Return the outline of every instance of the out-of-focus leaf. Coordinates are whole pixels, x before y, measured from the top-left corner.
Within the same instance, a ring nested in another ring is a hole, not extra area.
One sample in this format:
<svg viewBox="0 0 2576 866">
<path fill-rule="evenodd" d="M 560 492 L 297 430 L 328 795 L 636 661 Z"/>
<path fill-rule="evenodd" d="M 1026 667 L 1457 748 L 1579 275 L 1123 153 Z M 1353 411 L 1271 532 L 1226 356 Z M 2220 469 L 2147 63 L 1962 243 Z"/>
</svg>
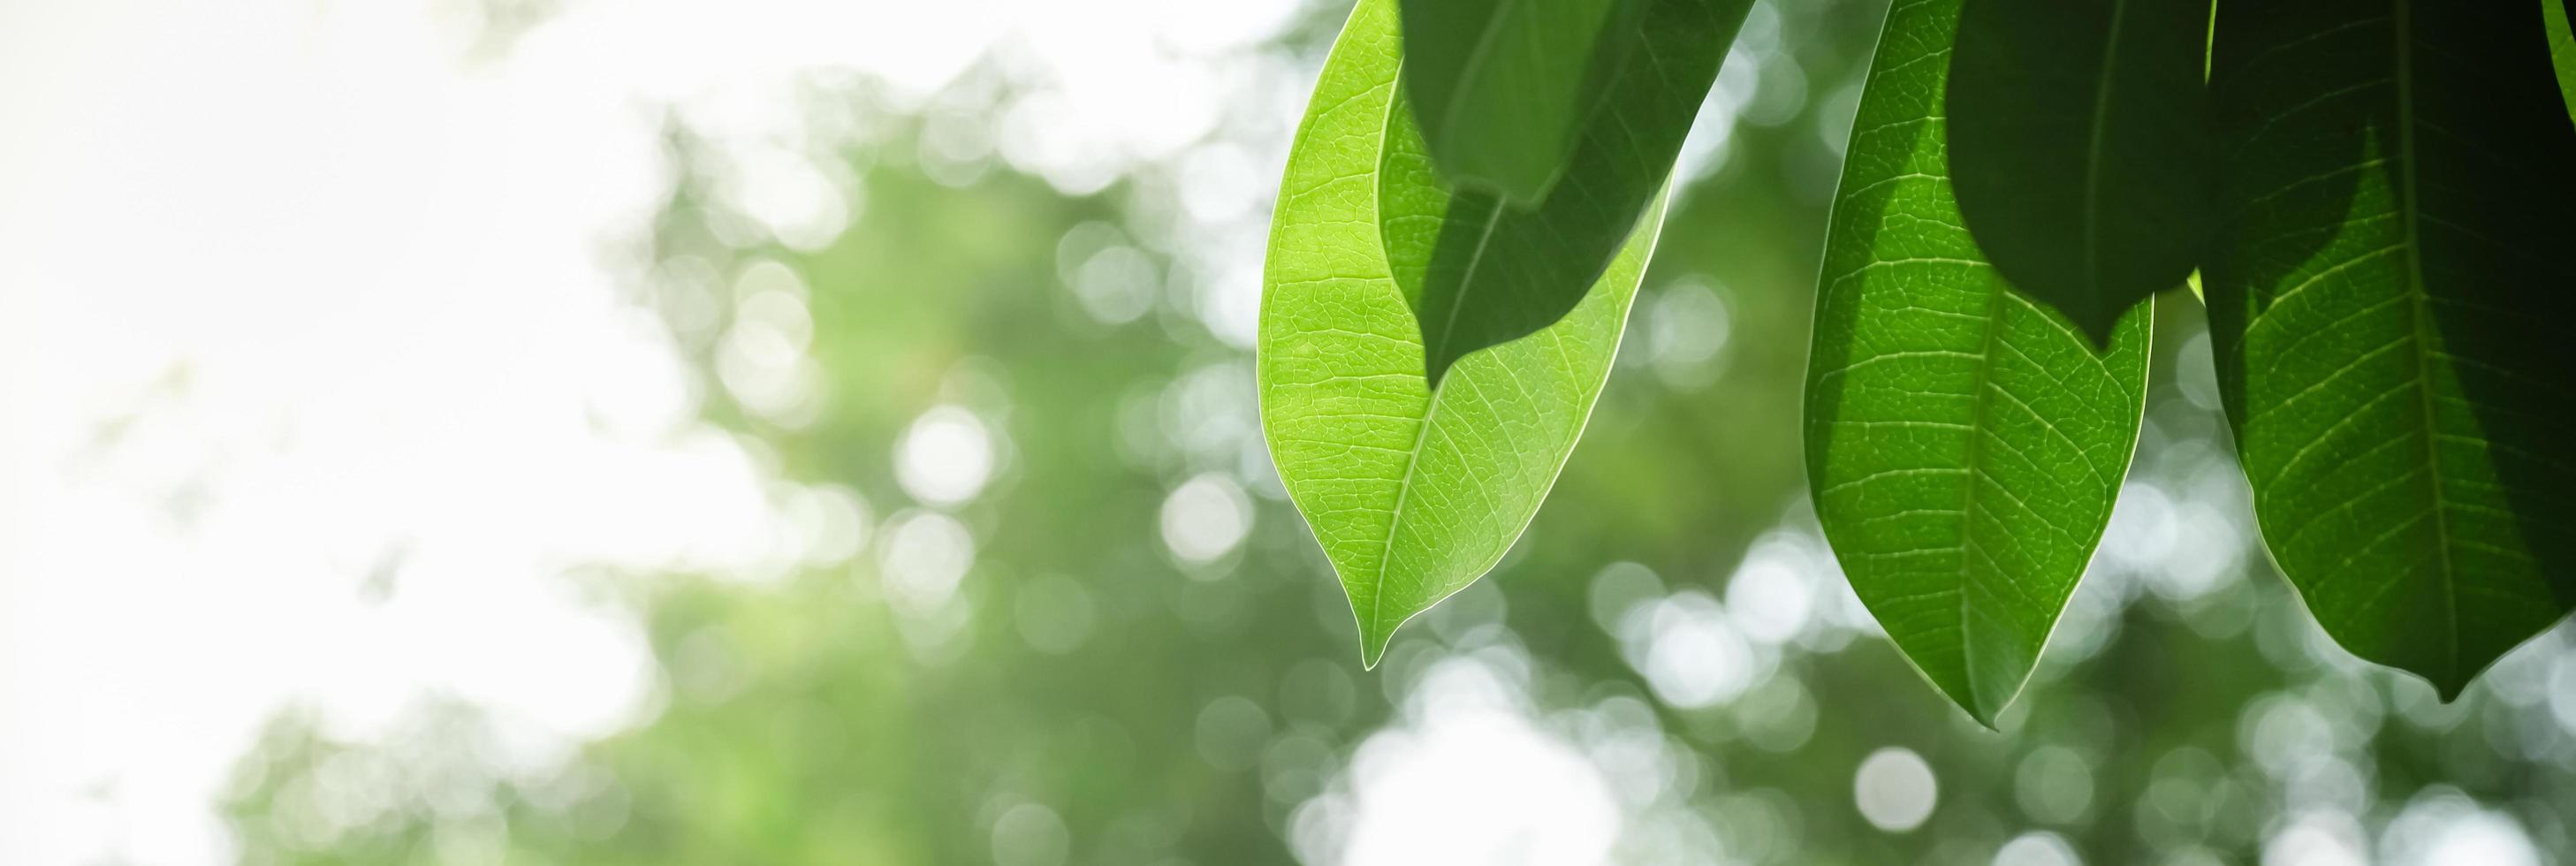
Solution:
<svg viewBox="0 0 2576 866">
<path fill-rule="evenodd" d="M 2212 87 L 2230 173 L 2219 212 L 2228 216 L 2205 276 L 2221 388 L 2267 544 L 2325 630 L 2356 655 L 2423 675 L 2448 697 L 2504 652 L 2558 620 L 2576 600 L 2576 460 L 2567 447 L 2566 423 L 2576 418 L 2576 262 L 2565 247 L 2576 228 L 2576 132 L 2554 87 L 2544 32 L 2526 4 L 2371 2 L 2225 4 L 2219 24 Z"/>
<path fill-rule="evenodd" d="M 1514 207 L 1489 190 L 1461 189 L 1446 193 L 1448 204 L 1424 209 L 1441 217 L 1387 221 L 1384 242 L 1391 248 L 1423 247 L 1422 266 L 1397 271 L 1418 318 L 1429 380 L 1438 385 L 1451 364 L 1471 352 L 1526 336 L 1566 316 L 1595 284 L 1663 186 L 1691 124 L 1750 5 L 1750 0 L 1643 0 L 1638 43 L 1611 68 L 1598 105 L 1579 134 L 1564 175 L 1535 209 Z M 1388 159 L 1419 158 L 1423 147 L 1406 152 L 1389 150 Z"/>
<path fill-rule="evenodd" d="M 1282 481 L 1332 563 L 1353 603 L 1365 663 L 1374 665 L 1397 625 L 1490 570 L 1527 526 L 1574 445 L 1604 383 L 1662 214 L 1652 207 L 1593 291 L 1567 317 L 1532 336 L 1465 360 L 1435 388 L 1423 375 L 1423 343 L 1389 261 L 1409 253 L 1381 243 L 1380 219 L 1445 199 L 1421 158 L 1382 161 L 1381 151 L 1419 135 L 1404 112 L 1390 112 L 1399 62 L 1394 0 L 1362 0 L 1329 57 L 1293 146 L 1273 221 L 1258 342 L 1257 376 L 1265 435 Z"/>
<path fill-rule="evenodd" d="M 1639 37 L 1636 18 L 1650 0 L 1401 0 L 1404 61 L 1401 78 L 1440 176 L 1459 188 L 1486 188 L 1525 208 L 1539 204 L 1562 174 L 1582 123 L 1596 105 L 1607 79 Z"/>
<path fill-rule="evenodd" d="M 1949 143 L 1959 209 L 1987 257 L 2013 285 L 2063 312 L 2099 344 L 2137 301 L 2181 284 L 2197 263 L 2209 231 L 2212 176 L 2203 68 L 2211 15 L 2208 0 L 1966 0 L 1961 11 L 1948 95 Z"/>
<path fill-rule="evenodd" d="M 1827 243 L 1806 390 L 1805 431 L 1809 476 L 1820 521 L 1854 589 L 1903 652 L 1941 691 L 1987 725 L 2022 687 L 2103 532 L 2133 450 L 2142 413 L 2152 304 L 2119 319 L 2102 354 L 2065 318 L 2010 289 L 1961 224 L 1946 172 L 1941 101 L 1958 0 L 1899 0 L 1889 14 L 1857 113 Z"/>
<path fill-rule="evenodd" d="M 2543 21 L 2548 35 L 2549 49 L 2562 100 L 2568 104 L 2571 116 L 2576 116 L 2576 31 L 2576 21 L 2572 21 L 2562 0 L 2543 0 Z"/>
</svg>

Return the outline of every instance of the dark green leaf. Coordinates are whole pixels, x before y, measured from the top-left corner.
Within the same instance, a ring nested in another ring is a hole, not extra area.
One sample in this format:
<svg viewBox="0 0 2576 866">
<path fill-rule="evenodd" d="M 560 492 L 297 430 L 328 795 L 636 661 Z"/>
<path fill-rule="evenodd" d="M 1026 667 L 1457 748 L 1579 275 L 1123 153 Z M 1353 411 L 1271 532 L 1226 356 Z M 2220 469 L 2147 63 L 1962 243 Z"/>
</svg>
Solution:
<svg viewBox="0 0 2576 866">
<path fill-rule="evenodd" d="M 1562 173 L 1584 119 L 1596 104 L 1609 75 L 1640 36 L 1635 17 L 1649 0 L 1402 0 L 1404 68 L 1403 83 L 1441 176 L 1460 188 L 1486 188 L 1526 208 L 1541 202 Z"/>
<path fill-rule="evenodd" d="M 2227 219 L 2206 271 L 2212 335 L 2223 392 L 2266 542 L 2325 630 L 2356 655 L 2423 675 L 2449 697 L 2506 650 L 2555 622 L 2576 600 L 2576 463 L 2567 450 L 2567 422 L 2576 419 L 2576 263 L 2566 248 L 2576 231 L 2576 135 L 2556 88 L 2542 25 L 2525 3 L 2417 3 L 2404 0 L 2229 4 L 2221 11 L 2211 88 L 2231 172 L 2220 206 Z"/>
<path fill-rule="evenodd" d="M 1493 568 L 1530 521 L 1576 442 L 1604 383 L 1660 221 L 1660 206 L 1650 207 L 1595 287 L 1572 312 L 1535 335 L 1465 360 L 1436 388 L 1424 377 L 1424 344 L 1389 260 L 1422 253 L 1384 247 L 1379 226 L 1404 204 L 1445 201 L 1423 160 L 1382 161 L 1381 151 L 1399 142 L 1419 142 L 1408 114 L 1391 110 L 1399 59 L 1394 0 L 1362 0 L 1328 59 L 1292 148 L 1273 223 L 1258 341 L 1257 375 L 1265 435 L 1282 481 L 1339 574 L 1358 619 L 1364 662 L 1373 666 L 1398 625 Z"/>
<path fill-rule="evenodd" d="M 1829 233 L 1807 382 L 1806 446 L 1810 481 L 1821 523 L 1854 589 L 1903 652 L 1941 691 L 1988 725 L 2020 689 L 2103 532 L 2131 455 L 2141 416 L 2152 306 L 2140 306 L 2112 327 L 2110 350 L 2100 355 L 2066 318 L 2010 290 L 1962 226 L 1946 175 L 1941 101 L 1958 0 L 1899 0 L 1890 11 L 1858 110 Z"/>
<path fill-rule="evenodd" d="M 1428 243 L 1416 266 L 1398 270 L 1421 326 L 1428 378 L 1438 384 L 1449 366 L 1470 352 L 1526 336 L 1566 315 L 1594 284 L 1664 183 L 1689 128 L 1750 5 L 1750 0 L 1645 0 L 1638 44 L 1615 64 L 1598 106 L 1577 139 L 1566 173 L 1534 210 L 1512 207 L 1491 191 L 1462 189 L 1446 194 L 1447 204 L 1424 204 L 1411 212 L 1436 219 L 1392 220 L 1385 226 L 1389 248 L 1405 249 Z M 1387 151 L 1387 160 L 1421 159 L 1422 147 Z M 1410 200 L 1420 191 L 1389 191 L 1388 198 Z"/>
<path fill-rule="evenodd" d="M 2208 233 L 2211 178 L 2204 72 L 2210 20 L 2209 0 L 1965 0 L 1951 67 L 1949 143 L 1960 210 L 1990 260 L 2014 285 L 2064 312 L 2098 343 L 2106 339 L 2115 322 L 2141 299 L 2181 284 L 2196 264 Z"/>
</svg>

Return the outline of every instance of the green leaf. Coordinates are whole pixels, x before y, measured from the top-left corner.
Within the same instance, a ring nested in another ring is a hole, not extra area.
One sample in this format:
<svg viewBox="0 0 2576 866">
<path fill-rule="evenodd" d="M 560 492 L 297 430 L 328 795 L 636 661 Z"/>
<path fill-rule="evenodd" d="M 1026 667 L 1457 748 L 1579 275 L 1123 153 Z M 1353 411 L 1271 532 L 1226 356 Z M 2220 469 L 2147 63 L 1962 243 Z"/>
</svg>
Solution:
<svg viewBox="0 0 2576 866">
<path fill-rule="evenodd" d="M 2547 35 L 2555 75 L 2563 101 L 2568 104 L 2571 115 L 2576 115 L 2576 32 L 2571 32 L 2571 27 L 2576 25 L 2576 16 L 2570 16 L 2561 0 L 2543 0 L 2543 20 Z"/>
<path fill-rule="evenodd" d="M 2525 4 L 2376 2 L 2229 3 L 2222 11 L 2211 87 L 2231 171 L 2220 207 L 2227 218 L 2206 273 L 2212 335 L 2224 398 L 2266 543 L 2325 630 L 2355 655 L 2422 675 L 2451 697 L 2499 655 L 2558 620 L 2576 601 L 2576 460 L 2568 453 L 2566 423 L 2576 418 L 2575 261 L 2566 254 L 2576 224 L 2576 132 L 2554 87 L 2544 32 Z"/>
<path fill-rule="evenodd" d="M 2016 286 L 2065 313 L 2099 344 L 2136 302 L 2182 283 L 2197 263 L 2207 237 L 2212 177 L 2203 65 L 2211 28 L 2209 0 L 1966 0 L 1960 14 L 1948 99 L 1950 151 L 1959 208 L 1991 262 Z"/>
<path fill-rule="evenodd" d="M 1404 84 L 1440 175 L 1459 188 L 1486 188 L 1525 208 L 1541 202 L 1562 173 L 1584 119 L 1597 103 L 1609 74 L 1639 38 L 1635 17 L 1648 0 L 1402 0 Z"/>
<path fill-rule="evenodd" d="M 1932 683 L 1982 723 L 1989 724 L 2021 688 L 2100 538 L 2131 456 L 2142 412 L 2153 305 L 2140 306 L 2112 327 L 2109 351 L 2100 355 L 2067 319 L 2010 289 L 1961 224 L 1945 166 L 1942 93 L 1959 0 L 1899 0 L 1889 13 L 1857 113 L 1827 241 L 1806 391 L 1805 435 L 1809 478 L 1821 523 L 1853 588 L 1898 646 Z"/>
<path fill-rule="evenodd" d="M 1272 228 L 1259 335 L 1257 373 L 1265 435 L 1282 481 L 1340 576 L 1358 620 L 1364 663 L 1374 666 L 1397 625 L 1490 570 L 1529 523 L 1579 436 L 1605 380 L 1662 215 L 1652 208 L 1597 285 L 1569 315 L 1534 335 L 1465 360 L 1435 389 L 1423 376 L 1423 345 L 1380 238 L 1381 188 L 1409 192 L 1406 199 L 1438 199 L 1427 169 L 1380 183 L 1381 150 L 1391 141 L 1417 135 L 1406 113 L 1389 111 L 1399 65 L 1394 0 L 1362 0 L 1330 54 L 1292 148 Z"/>
<path fill-rule="evenodd" d="M 1389 248 L 1426 246 L 1417 266 L 1398 270 L 1420 324 L 1428 379 L 1438 385 L 1450 365 L 1471 352 L 1526 336 L 1564 317 L 1597 281 L 1663 185 L 1751 0 L 1643 0 L 1637 45 L 1615 64 L 1596 109 L 1580 134 L 1563 177 L 1534 209 L 1514 207 L 1490 191 L 1462 189 L 1446 193 L 1447 205 L 1422 204 L 1412 210 L 1438 219 L 1389 220 L 1384 227 Z M 1388 149 L 1387 160 L 1420 160 L 1425 148 Z M 1390 200 L 1411 200 L 1421 191 L 1389 190 Z"/>
</svg>

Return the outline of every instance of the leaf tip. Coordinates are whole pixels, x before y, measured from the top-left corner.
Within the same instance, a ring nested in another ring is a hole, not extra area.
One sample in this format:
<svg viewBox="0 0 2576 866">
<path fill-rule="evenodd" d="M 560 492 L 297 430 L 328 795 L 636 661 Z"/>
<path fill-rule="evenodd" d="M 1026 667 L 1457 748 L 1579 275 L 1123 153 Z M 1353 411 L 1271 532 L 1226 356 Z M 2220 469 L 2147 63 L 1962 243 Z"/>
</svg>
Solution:
<svg viewBox="0 0 2576 866">
<path fill-rule="evenodd" d="M 1974 701 L 1956 704 L 1980 727 L 1990 733 L 1999 733 L 2003 730 L 1999 720 L 2004 711 L 2010 704 L 2009 699 L 1988 707 L 1984 701 Z"/>
<path fill-rule="evenodd" d="M 1457 354 L 1449 350 L 1446 344 L 1426 345 L 1425 363 L 1426 386 L 1436 393 L 1445 375 L 1457 362 Z"/>
<path fill-rule="evenodd" d="M 2477 679 L 2477 674 L 2463 674 L 2458 670 L 2447 665 L 2402 661 L 2387 661 L 2363 655 L 2364 660 L 2385 666 L 2401 674 L 2400 680 L 2409 678 L 2419 681 L 2431 688 L 2439 704 L 2448 706 L 2459 700 Z"/>
<path fill-rule="evenodd" d="M 2030 669 L 2025 667 L 2021 675 L 1999 688 L 1991 687 L 1997 684 L 1973 678 L 1954 680 L 1935 680 L 1935 687 L 1947 700 L 1987 732 L 2003 732 L 2002 718 L 2029 685 Z"/>
<path fill-rule="evenodd" d="M 2472 679 L 2453 676 L 2444 677 L 2427 677 L 2427 681 L 2433 686 L 2439 703 L 2446 705 L 2452 704 L 2460 698 Z"/>
<path fill-rule="evenodd" d="M 1394 635 L 1415 614 L 1406 614 L 1390 618 L 1374 618 L 1363 616 L 1358 619 L 1360 651 L 1363 670 L 1373 670 L 1381 663 Z"/>
<path fill-rule="evenodd" d="M 1360 645 L 1362 667 L 1364 671 L 1373 670 L 1382 660 L 1384 652 L 1390 640 L 1391 634 L 1383 633 L 1374 634 L 1364 633 L 1361 638 Z"/>
<path fill-rule="evenodd" d="M 1464 164 L 1464 158 L 1435 153 L 1433 163 L 1440 173 L 1441 180 L 1454 190 L 1471 191 L 1493 196 L 1514 209 L 1535 210 L 1545 201 L 1558 178 L 1553 162 L 1528 168 L 1514 169 L 1486 169 Z"/>
<path fill-rule="evenodd" d="M 2118 321 L 2117 316 L 2097 321 L 2088 319 L 2079 323 L 2079 329 L 2088 341 L 2089 349 L 2097 355 L 2109 352 L 2111 348 Z"/>
</svg>

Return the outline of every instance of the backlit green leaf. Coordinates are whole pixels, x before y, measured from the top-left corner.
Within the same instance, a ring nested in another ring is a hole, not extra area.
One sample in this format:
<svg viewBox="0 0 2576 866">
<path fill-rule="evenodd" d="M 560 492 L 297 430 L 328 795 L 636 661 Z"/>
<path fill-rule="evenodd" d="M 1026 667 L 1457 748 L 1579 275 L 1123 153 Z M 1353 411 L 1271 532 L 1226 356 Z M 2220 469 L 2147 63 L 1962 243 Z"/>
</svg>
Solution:
<svg viewBox="0 0 2576 866">
<path fill-rule="evenodd" d="M 1643 0 L 1638 44 L 1619 59 L 1576 143 L 1564 175 L 1535 208 L 1512 207 L 1491 191 L 1463 189 L 1448 194 L 1449 203 L 1417 209 L 1442 218 L 1389 221 L 1386 242 L 1398 248 L 1427 244 L 1420 268 L 1398 271 L 1421 326 L 1428 377 L 1437 385 L 1450 365 L 1470 352 L 1526 336 L 1562 318 L 1585 297 L 1664 184 L 1684 138 L 1750 5 L 1750 0 Z M 1423 147 L 1388 151 L 1387 159 L 1420 159 Z M 1389 198 L 1410 198 L 1410 192 L 1390 191 Z"/>
<path fill-rule="evenodd" d="M 1944 163 L 1942 95 L 1959 0 L 1898 0 L 1889 14 L 1856 117 L 1827 242 L 1806 391 L 1805 435 L 1810 482 L 1821 523 L 1854 589 L 1903 652 L 1941 691 L 1988 725 L 2021 688 L 2102 534 L 2131 455 L 2141 417 L 2152 305 L 2141 305 L 2111 328 L 2110 348 L 2101 355 L 2066 318 L 2010 290 L 1961 224 Z"/>
<path fill-rule="evenodd" d="M 1462 188 L 1484 187 L 1526 208 L 1540 203 L 1561 174 L 1583 121 L 1595 105 L 1610 73 L 1639 37 L 1635 16 L 1649 0 L 1401 0 L 1404 64 L 1402 79 L 1441 177 Z"/>
<path fill-rule="evenodd" d="M 1383 244 L 1379 223 L 1408 203 L 1415 208 L 1445 200 L 1421 159 L 1381 162 L 1382 149 L 1418 137 L 1407 114 L 1390 110 L 1399 63 L 1394 0 L 1362 0 L 1330 55 L 1292 149 L 1272 228 L 1258 342 L 1257 373 L 1265 435 L 1283 483 L 1339 574 L 1358 618 L 1364 662 L 1374 665 L 1397 625 L 1490 570 L 1527 526 L 1574 445 L 1606 378 L 1662 213 L 1652 206 L 1597 284 L 1568 315 L 1532 336 L 1465 359 L 1435 388 L 1424 376 L 1423 343 L 1389 259 L 1424 255 Z"/>
<path fill-rule="evenodd" d="M 2576 230 L 2576 132 L 2555 87 L 2543 28 L 2526 3 L 2345 2 L 2227 3 L 2221 10 L 2211 82 L 2230 174 L 2219 211 L 2228 218 L 2206 270 L 2213 345 L 2225 400 L 2266 543 L 2325 630 L 2358 656 L 2421 674 L 2449 697 L 2505 651 L 2552 624 L 2576 602 L 2576 464 L 2567 447 L 2567 422 L 2576 419 L 2576 262 L 2566 245 Z"/>
<path fill-rule="evenodd" d="M 2183 283 L 2205 246 L 2212 181 L 2204 73 L 2210 23 L 2210 0 L 1966 0 L 1961 11 L 1948 95 L 1949 143 L 1959 208 L 1993 265 L 2019 288 L 2061 310 L 2098 342 L 2106 339 L 2115 322 L 2141 299 Z"/>
</svg>

